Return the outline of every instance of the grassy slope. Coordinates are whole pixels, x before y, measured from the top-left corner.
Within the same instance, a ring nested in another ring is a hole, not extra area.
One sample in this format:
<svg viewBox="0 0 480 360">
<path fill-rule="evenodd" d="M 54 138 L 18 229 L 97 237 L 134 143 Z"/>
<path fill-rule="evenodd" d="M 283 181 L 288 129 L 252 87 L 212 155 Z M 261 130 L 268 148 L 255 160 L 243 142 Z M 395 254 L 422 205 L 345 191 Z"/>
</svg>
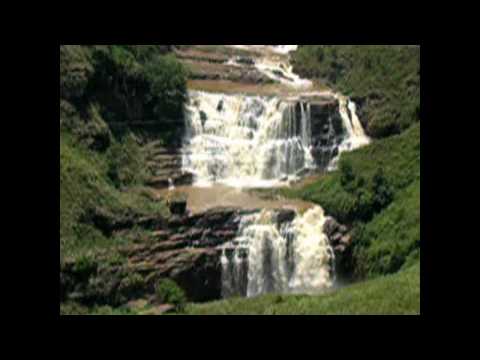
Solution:
<svg viewBox="0 0 480 360">
<path fill-rule="evenodd" d="M 62 133 L 60 137 L 60 228 L 61 250 L 62 256 L 78 254 L 93 248 L 98 249 L 118 243 L 122 239 L 107 238 L 92 224 L 81 221 L 82 216 L 90 209 L 99 207 L 113 214 L 121 214 L 129 211 L 141 214 L 153 214 L 166 215 L 167 210 L 162 202 L 153 202 L 147 197 L 141 186 L 131 186 L 124 192 L 115 187 L 107 174 L 111 160 L 108 155 L 89 150 L 74 141 L 68 133 Z M 130 151 L 127 147 L 122 151 Z"/>
<path fill-rule="evenodd" d="M 393 273 L 412 264 L 420 258 L 420 184 L 417 180 L 399 194 L 392 204 L 376 216 L 360 230 L 356 236 L 356 243 L 353 254 L 355 275 L 373 277 L 379 274 Z"/>
<path fill-rule="evenodd" d="M 205 304 L 192 304 L 187 307 L 187 314 L 194 315 L 207 315 L 211 314 L 220 315 L 321 315 L 390 314 L 394 315 L 409 314 L 414 315 L 420 313 L 420 266 L 418 262 L 414 265 L 399 273 L 352 285 L 330 294 L 318 296 L 290 296 L 268 295 L 253 299 L 233 299 Z"/>
<path fill-rule="evenodd" d="M 122 118 L 128 113 L 157 115 L 160 130 L 169 127 L 161 122 L 164 114 L 171 108 L 177 108 L 182 100 L 186 84 L 182 67 L 173 58 L 164 56 L 171 48 L 165 45 L 100 45 L 96 46 L 66 45 L 60 47 L 60 87 L 61 91 L 60 114 L 60 231 L 61 257 L 68 255 L 80 255 L 86 251 L 101 249 L 124 241 L 116 237 L 105 236 L 86 215 L 93 210 L 100 210 L 114 219 L 128 214 L 143 215 L 167 214 L 164 203 L 152 201 L 143 186 L 146 178 L 146 162 L 139 144 L 132 134 L 137 133 L 136 138 L 141 137 L 137 130 L 124 127 L 112 129 L 107 120 Z M 161 138 L 167 131 L 160 131 L 154 138 Z"/>
</svg>

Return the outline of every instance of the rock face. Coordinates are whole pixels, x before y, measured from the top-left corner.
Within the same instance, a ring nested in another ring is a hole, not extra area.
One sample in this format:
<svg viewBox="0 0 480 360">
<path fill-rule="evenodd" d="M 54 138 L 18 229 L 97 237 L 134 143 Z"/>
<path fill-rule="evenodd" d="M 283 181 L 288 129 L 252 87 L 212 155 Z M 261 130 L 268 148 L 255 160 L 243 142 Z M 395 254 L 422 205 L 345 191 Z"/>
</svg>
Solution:
<svg viewBox="0 0 480 360">
<path fill-rule="evenodd" d="M 325 169 L 333 158 L 338 155 L 338 148 L 345 136 L 345 132 L 339 112 L 339 104 L 337 100 L 332 98 L 325 98 L 325 99 L 309 102 L 310 108 L 312 139 L 312 154 L 315 160 L 317 167 L 321 169 Z M 297 118 L 301 118 L 301 108 L 299 103 L 296 107 L 296 114 Z"/>
<path fill-rule="evenodd" d="M 68 260 L 61 264 L 60 282 L 61 286 L 61 300 L 74 300 L 88 305 L 95 304 L 104 304 L 118 306 L 141 297 L 147 297 L 152 295 L 159 280 L 163 278 L 171 278 L 184 290 L 191 301 L 200 302 L 209 301 L 221 298 L 221 271 L 219 246 L 234 239 L 238 230 L 239 216 L 253 212 L 224 208 L 218 208 L 196 215 L 175 215 L 166 223 L 160 224 L 149 239 L 139 244 L 124 246 L 116 250 L 112 261 L 112 250 L 93 259 Z"/>
<path fill-rule="evenodd" d="M 348 228 L 344 225 L 339 224 L 334 218 L 329 217 L 326 221 L 324 225 L 324 233 L 328 236 L 330 243 L 334 250 L 337 255 L 344 253 L 349 246 L 351 245 L 352 241 L 352 237 L 348 233 Z"/>
<path fill-rule="evenodd" d="M 336 275 L 340 278 L 349 278 L 351 274 L 352 246 L 353 239 L 347 226 L 340 224 L 333 218 L 329 217 L 324 224 L 324 231 L 327 235 L 335 255 L 335 261 Z"/>
<path fill-rule="evenodd" d="M 225 64 L 214 64 L 207 62 L 199 62 L 188 60 L 181 61 L 188 66 L 191 70 L 189 77 L 193 80 L 225 80 L 242 83 L 255 84 L 271 83 L 272 80 L 252 66 L 237 66 Z M 240 61 L 249 62 L 247 58 Z"/>
<path fill-rule="evenodd" d="M 184 199 L 173 199 L 168 201 L 170 202 L 168 203 L 171 214 L 176 215 L 183 215 L 186 213 L 187 207 L 187 201 Z"/>
<path fill-rule="evenodd" d="M 156 188 L 167 188 L 170 186 L 178 186 L 191 185 L 193 182 L 193 174 L 182 171 L 182 157 L 179 148 L 165 148 L 159 145 L 155 145 L 149 150 L 148 159 L 148 167 L 153 176 L 147 181 L 147 185 Z"/>
</svg>

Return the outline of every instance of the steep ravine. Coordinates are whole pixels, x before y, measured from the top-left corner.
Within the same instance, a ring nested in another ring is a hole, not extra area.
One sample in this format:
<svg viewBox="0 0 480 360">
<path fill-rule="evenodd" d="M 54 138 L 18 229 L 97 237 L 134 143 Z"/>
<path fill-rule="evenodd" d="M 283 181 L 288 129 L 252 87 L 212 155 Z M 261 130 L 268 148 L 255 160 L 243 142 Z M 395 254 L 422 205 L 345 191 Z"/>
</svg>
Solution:
<svg viewBox="0 0 480 360">
<path fill-rule="evenodd" d="M 254 68 L 263 75 L 289 89 L 288 95 L 273 96 L 217 93 L 200 89 L 190 90 L 185 112 L 186 131 L 181 148 L 168 149 L 157 146 L 150 165 L 156 172 L 150 183 L 160 197 L 169 197 L 173 216 L 147 225 L 151 235 L 135 244 L 120 248 L 118 259 L 112 262 L 108 253 L 83 267 L 75 263 L 64 264 L 61 275 L 62 299 L 88 304 L 106 304 L 117 306 L 139 298 L 147 298 L 153 294 L 158 280 L 167 277 L 176 281 L 186 292 L 191 301 L 202 302 L 233 296 L 251 297 L 266 293 L 318 293 L 329 289 L 336 283 L 336 264 L 352 242 L 347 228 L 328 216 L 320 206 L 297 201 L 260 199 L 244 189 L 288 186 L 309 174 L 333 170 L 341 153 L 367 145 L 369 141 L 356 114 L 355 104 L 340 94 L 315 90 L 312 83 L 293 74 L 288 61 L 288 51 L 295 50 L 295 45 L 261 46 L 238 45 L 244 50 L 257 52 L 250 60 L 235 58 L 227 60 L 232 66 Z M 179 195 L 187 200 L 178 200 Z"/>
<path fill-rule="evenodd" d="M 237 217 L 236 237 L 222 246 L 222 296 L 253 296 L 270 292 L 303 292 L 312 293 L 331 288 L 335 281 L 335 263 L 347 249 L 351 241 L 347 228 L 326 217 L 321 207 L 313 204 L 282 199 L 262 200 L 245 189 L 288 186 L 309 174 L 334 170 L 341 153 L 370 144 L 357 115 L 355 104 L 340 94 L 315 90 L 313 83 L 294 74 L 288 60 L 288 52 L 294 50 L 297 46 L 255 46 L 240 45 L 232 47 L 255 52 L 254 57 L 232 57 L 227 63 L 239 67 L 251 67 L 292 90 L 289 95 L 271 96 L 217 93 L 191 89 L 185 112 L 186 132 L 182 149 L 182 174 L 192 174 L 192 186 L 185 186 L 175 189 L 175 180 L 170 178 L 168 191 L 159 192 L 163 196 L 167 193 L 182 193 L 186 197 L 190 211 L 197 213 L 225 205 L 246 211 L 254 211 L 254 215 Z M 286 224 L 278 224 L 275 220 L 277 211 L 289 211 L 291 215 Z"/>
</svg>

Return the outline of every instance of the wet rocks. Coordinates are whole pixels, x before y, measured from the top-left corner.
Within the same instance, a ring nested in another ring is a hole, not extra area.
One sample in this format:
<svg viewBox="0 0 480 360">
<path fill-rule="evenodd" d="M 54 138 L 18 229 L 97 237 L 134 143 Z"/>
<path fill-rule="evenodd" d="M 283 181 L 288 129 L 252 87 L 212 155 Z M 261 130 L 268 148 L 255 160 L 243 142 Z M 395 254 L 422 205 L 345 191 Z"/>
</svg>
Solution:
<svg viewBox="0 0 480 360">
<path fill-rule="evenodd" d="M 328 217 L 325 222 L 323 230 L 328 237 L 331 245 L 333 248 L 335 253 L 338 254 L 344 253 L 350 246 L 352 242 L 352 238 L 350 234 L 348 234 L 349 230 L 345 225 L 339 224 L 333 217 Z"/>
<path fill-rule="evenodd" d="M 183 215 L 186 213 L 187 207 L 187 203 L 186 199 L 173 199 L 169 200 L 168 204 L 171 214 L 178 215 Z"/>
<path fill-rule="evenodd" d="M 89 209 L 82 216 L 80 220 L 83 223 L 91 223 L 97 228 L 106 236 L 110 236 L 114 233 L 137 226 L 149 229 L 162 227 L 166 224 L 166 220 L 158 216 L 144 216 L 131 211 L 127 211 L 120 213 L 114 213 L 104 208 L 98 206 Z"/>
<path fill-rule="evenodd" d="M 308 101 L 310 108 L 311 123 L 312 145 L 311 152 L 318 168 L 325 171 L 333 158 L 337 156 L 339 152 L 339 146 L 342 142 L 345 135 L 343 124 L 339 111 L 339 101 L 332 97 L 325 97 Z M 301 119 L 301 105 L 299 102 L 296 107 L 296 118 Z"/>
<path fill-rule="evenodd" d="M 290 222 L 294 220 L 296 216 L 296 212 L 294 210 L 290 209 L 281 209 L 276 212 L 274 221 L 277 225 L 279 228 L 283 223 L 287 223 Z"/>
<path fill-rule="evenodd" d="M 113 252 L 121 261 L 112 261 L 112 251 L 98 254 L 87 261 L 83 259 L 72 259 L 61 264 L 60 283 L 62 300 L 73 300 L 86 305 L 96 304 L 118 306 L 133 300 L 150 296 L 154 293 L 156 284 L 163 278 L 171 278 L 184 290 L 191 301 L 201 302 L 219 299 L 221 295 L 221 283 L 220 246 L 233 240 L 238 232 L 239 216 L 253 212 L 229 208 L 213 209 L 200 214 L 190 215 L 185 212 L 186 203 L 180 201 L 174 203 L 174 212 L 178 214 L 171 217 L 168 222 L 163 220 L 158 222 L 159 227 L 152 233 L 149 241 L 123 246 Z"/>
<path fill-rule="evenodd" d="M 224 101 L 222 100 L 220 100 L 217 106 L 217 110 L 218 112 L 222 112 L 224 107 Z"/>
<path fill-rule="evenodd" d="M 242 56 L 239 56 L 235 58 L 235 62 L 238 64 L 250 66 L 254 66 L 255 65 L 255 61 L 252 59 L 254 58 Z"/>
<path fill-rule="evenodd" d="M 178 147 L 165 148 L 158 143 L 152 143 L 147 145 L 146 146 L 147 167 L 152 176 L 146 181 L 148 186 L 159 189 L 163 188 L 167 188 L 172 185 L 177 186 L 191 185 L 193 182 L 193 174 L 182 171 L 182 155 Z"/>
</svg>

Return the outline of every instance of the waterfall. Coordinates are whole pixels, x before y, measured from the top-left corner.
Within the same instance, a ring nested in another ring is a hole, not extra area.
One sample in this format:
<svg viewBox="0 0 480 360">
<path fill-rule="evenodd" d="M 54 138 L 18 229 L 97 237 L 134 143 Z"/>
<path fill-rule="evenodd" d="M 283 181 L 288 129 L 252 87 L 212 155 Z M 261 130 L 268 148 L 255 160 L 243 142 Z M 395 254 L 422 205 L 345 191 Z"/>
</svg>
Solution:
<svg viewBox="0 0 480 360">
<path fill-rule="evenodd" d="M 329 171 L 336 170 L 340 157 L 343 152 L 351 151 L 370 144 L 370 138 L 365 133 L 357 114 L 356 104 L 349 99 L 337 93 L 335 96 L 339 102 L 339 112 L 341 116 L 344 127 L 347 133 L 347 135 L 338 148 L 339 151 L 338 156 L 332 159 L 327 169 Z"/>
<path fill-rule="evenodd" d="M 244 216 L 241 220 L 237 236 L 233 242 L 226 245 L 222 251 L 221 261 L 222 267 L 222 291 L 224 297 L 239 296 L 253 297 L 267 293 L 316 293 L 329 288 L 333 285 L 334 277 L 334 254 L 327 237 L 323 232 L 323 227 L 325 220 L 323 209 L 319 207 L 314 207 L 302 215 L 297 214 L 293 221 L 279 224 L 273 210 L 265 210 L 260 213 Z"/>
<path fill-rule="evenodd" d="M 289 180 L 296 179 L 299 172 L 313 167 L 314 162 L 310 151 L 311 137 L 311 128 L 308 105 L 301 104 L 302 114 L 300 118 L 296 117 L 295 103 L 275 97 L 215 94 L 191 91 L 189 95 L 190 101 L 186 108 L 185 115 L 187 129 L 183 151 L 183 169 L 196 175 L 196 185 L 203 186 L 220 183 L 235 187 L 258 187 L 273 186 Z"/>
<path fill-rule="evenodd" d="M 168 178 L 168 182 L 169 186 L 168 185 L 168 190 L 171 191 L 175 190 L 175 188 L 174 183 L 172 178 Z"/>
</svg>

